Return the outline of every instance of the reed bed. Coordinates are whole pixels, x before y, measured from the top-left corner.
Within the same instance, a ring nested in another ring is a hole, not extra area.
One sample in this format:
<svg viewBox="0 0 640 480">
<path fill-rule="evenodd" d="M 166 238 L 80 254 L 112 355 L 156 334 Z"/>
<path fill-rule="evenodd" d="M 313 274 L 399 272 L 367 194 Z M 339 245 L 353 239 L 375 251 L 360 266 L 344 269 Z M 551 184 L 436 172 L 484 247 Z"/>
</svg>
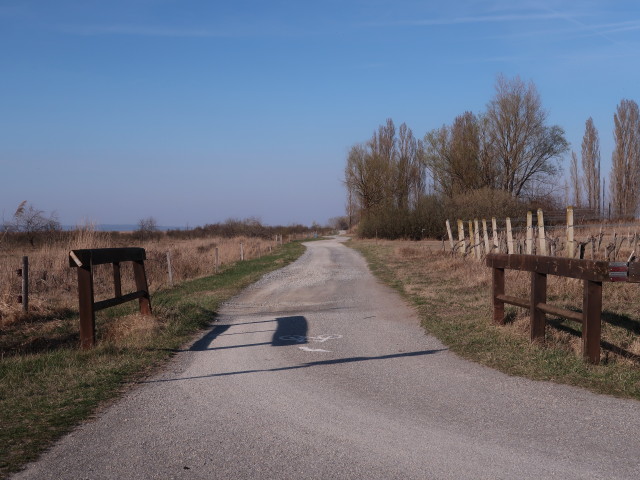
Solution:
<svg viewBox="0 0 640 480">
<path fill-rule="evenodd" d="M 77 281 L 75 269 L 69 266 L 69 251 L 75 249 L 137 246 L 145 248 L 147 255 L 145 266 L 151 293 L 168 287 L 170 279 L 168 267 L 170 258 L 173 284 L 219 272 L 241 259 L 241 243 L 245 260 L 257 258 L 269 252 L 278 245 L 275 239 L 241 237 L 225 238 L 218 237 L 183 239 L 178 239 L 159 234 L 148 240 L 140 241 L 128 234 L 114 235 L 89 229 L 81 229 L 63 239 L 52 238 L 33 247 L 25 245 L 0 244 L 0 329 L 20 320 L 53 318 L 71 310 L 77 310 Z M 94 272 L 94 284 L 96 300 L 113 296 L 113 283 L 111 265 L 98 265 Z M 21 267 L 23 255 L 29 258 L 29 316 L 25 316 L 18 301 L 21 290 L 21 280 L 15 271 Z M 124 293 L 135 290 L 130 264 L 125 262 L 122 266 L 122 287 Z M 216 248 L 218 252 L 218 265 L 216 266 Z"/>
</svg>

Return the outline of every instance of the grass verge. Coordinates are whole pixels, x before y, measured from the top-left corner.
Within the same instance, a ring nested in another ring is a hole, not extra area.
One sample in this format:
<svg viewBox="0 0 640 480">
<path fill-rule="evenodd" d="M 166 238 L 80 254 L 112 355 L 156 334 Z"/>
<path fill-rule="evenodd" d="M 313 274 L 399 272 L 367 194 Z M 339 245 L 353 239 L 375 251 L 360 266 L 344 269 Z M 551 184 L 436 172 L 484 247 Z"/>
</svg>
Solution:
<svg viewBox="0 0 640 480">
<path fill-rule="evenodd" d="M 472 260 L 457 259 L 417 242 L 352 240 L 347 244 L 363 254 L 374 274 L 397 290 L 415 306 L 427 332 L 437 337 L 453 351 L 463 357 L 510 374 L 537 380 L 544 380 L 586 388 L 595 392 L 640 400 L 640 349 L 638 310 L 637 285 L 605 284 L 603 322 L 603 335 L 601 364 L 596 366 L 581 361 L 580 327 L 560 320 L 548 319 L 545 344 L 532 344 L 529 340 L 528 310 L 516 308 L 507 309 L 508 324 L 504 326 L 493 325 L 490 301 L 490 271 L 483 264 Z M 554 278 L 554 283 L 550 282 L 548 298 L 555 304 L 568 308 L 578 308 L 581 301 L 581 284 L 575 280 Z M 522 291 L 508 293 L 525 298 L 528 294 L 528 277 L 519 271 L 507 279 L 507 287 Z"/>
<path fill-rule="evenodd" d="M 47 328 L 42 327 L 43 319 L 24 320 L 21 332 L 2 332 L 2 357 L 0 364 L 0 478 L 5 478 L 36 457 L 54 441 L 91 415 L 101 405 L 117 396 L 131 382 L 147 374 L 164 361 L 199 330 L 208 326 L 214 319 L 220 304 L 268 272 L 282 267 L 294 261 L 305 251 L 300 241 L 283 245 L 268 256 L 231 265 L 220 274 L 185 282 L 173 288 L 157 292 L 152 298 L 153 317 L 142 317 L 134 313 L 134 302 L 100 312 L 97 319 L 98 346 L 90 351 L 78 350 L 77 316 L 65 311 L 57 319 L 47 318 Z M 22 343 L 17 344 L 8 337 L 18 337 Z M 29 335 L 29 331 L 38 331 L 37 335 Z"/>
</svg>

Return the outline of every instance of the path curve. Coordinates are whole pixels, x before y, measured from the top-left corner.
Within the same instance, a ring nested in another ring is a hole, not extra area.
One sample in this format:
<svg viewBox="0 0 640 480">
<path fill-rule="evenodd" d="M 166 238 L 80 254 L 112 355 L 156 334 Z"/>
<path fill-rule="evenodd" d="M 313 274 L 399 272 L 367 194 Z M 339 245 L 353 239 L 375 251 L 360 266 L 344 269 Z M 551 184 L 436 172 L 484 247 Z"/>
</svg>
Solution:
<svg viewBox="0 0 640 480">
<path fill-rule="evenodd" d="M 177 355 L 165 371 L 135 388 L 120 401 L 66 437 L 15 479 L 321 479 L 623 479 L 640 478 L 640 403 L 594 394 L 577 388 L 515 378 L 458 358 L 432 337 L 425 335 L 415 314 L 396 293 L 374 280 L 361 256 L 335 239 L 309 243 L 306 253 L 294 264 L 268 275 L 226 304 L 215 326 L 186 351 Z"/>
</svg>

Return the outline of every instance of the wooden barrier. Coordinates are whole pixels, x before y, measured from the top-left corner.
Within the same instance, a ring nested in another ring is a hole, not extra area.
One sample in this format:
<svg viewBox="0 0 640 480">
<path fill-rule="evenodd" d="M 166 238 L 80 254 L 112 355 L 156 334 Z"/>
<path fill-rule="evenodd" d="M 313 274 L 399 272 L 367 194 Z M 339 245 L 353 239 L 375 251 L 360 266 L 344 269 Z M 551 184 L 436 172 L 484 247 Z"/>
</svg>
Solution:
<svg viewBox="0 0 640 480">
<path fill-rule="evenodd" d="M 498 324 L 504 324 L 504 303 L 530 309 L 531 322 L 530 333 L 531 341 L 545 341 L 546 313 L 582 323 L 583 359 L 598 365 L 600 358 L 601 318 L 602 302 L 602 282 L 640 282 L 640 263 L 613 262 L 527 255 L 489 254 L 486 258 L 486 264 L 493 269 L 492 284 L 493 321 Z M 582 312 L 576 312 L 546 304 L 547 275 L 554 275 L 584 280 Z M 525 271 L 531 272 L 531 291 L 529 300 L 505 295 L 505 269 Z"/>
<path fill-rule="evenodd" d="M 80 323 L 80 336 L 81 348 L 85 349 L 92 348 L 95 344 L 95 312 L 107 308 L 137 299 L 139 299 L 140 314 L 151 315 L 151 306 L 144 264 L 146 253 L 143 248 L 104 248 L 102 249 L 88 249 L 72 250 L 69 255 L 69 266 L 77 268 Z M 94 302 L 93 275 L 93 266 L 110 263 L 113 267 L 114 291 L 115 298 Z M 123 295 L 121 286 L 120 263 L 132 261 L 135 283 L 137 291 Z"/>
</svg>

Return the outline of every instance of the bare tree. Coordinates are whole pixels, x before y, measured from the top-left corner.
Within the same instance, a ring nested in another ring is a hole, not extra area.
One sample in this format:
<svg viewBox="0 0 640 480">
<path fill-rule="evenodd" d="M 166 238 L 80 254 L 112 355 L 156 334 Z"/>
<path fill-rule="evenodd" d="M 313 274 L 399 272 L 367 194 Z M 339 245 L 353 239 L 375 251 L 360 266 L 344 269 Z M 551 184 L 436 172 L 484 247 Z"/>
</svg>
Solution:
<svg viewBox="0 0 640 480">
<path fill-rule="evenodd" d="M 400 126 L 399 133 L 399 137 L 397 143 L 397 152 L 395 166 L 395 203 L 398 208 L 405 209 L 413 207 L 424 191 L 425 185 L 424 164 L 423 160 L 424 154 L 424 148 L 423 143 L 415 138 L 410 128 L 404 123 Z"/>
<path fill-rule="evenodd" d="M 34 246 L 36 236 L 40 233 L 50 233 L 60 231 L 61 227 L 60 223 L 55 212 L 51 212 L 48 217 L 44 211 L 36 208 L 25 200 L 21 202 L 13 216 L 13 220 L 11 224 L 5 226 L 5 231 L 20 232 L 26 234 L 31 245 Z"/>
<path fill-rule="evenodd" d="M 582 160 L 583 180 L 588 208 L 598 214 L 600 213 L 600 193 L 601 189 L 600 174 L 600 156 L 599 135 L 592 118 L 590 116 L 585 123 L 585 131 L 582 143 Z"/>
<path fill-rule="evenodd" d="M 380 126 L 367 143 L 354 145 L 348 154 L 345 172 L 345 181 L 352 204 L 354 198 L 362 211 L 367 212 L 386 205 L 402 209 L 411 208 L 423 192 L 425 182 L 423 157 L 424 149 L 422 142 L 416 139 L 411 130 L 403 122 L 397 136 L 394 122 L 390 118 L 385 125 Z"/>
<path fill-rule="evenodd" d="M 484 125 L 484 119 L 476 117 L 472 112 L 467 112 L 456 117 L 452 125 L 433 130 L 425 135 L 425 160 L 438 191 L 448 197 L 485 187 L 494 188 L 496 178 L 494 165 L 486 149 L 486 139 Z"/>
<path fill-rule="evenodd" d="M 580 207 L 582 203 L 581 179 L 578 165 L 578 158 L 576 153 L 573 150 L 571 153 L 570 176 L 571 174 L 571 184 L 573 195 L 572 201 L 575 207 Z"/>
<path fill-rule="evenodd" d="M 542 108 L 540 97 L 533 83 L 525 84 L 519 77 L 509 80 L 502 75 L 497 78 L 496 94 L 488 105 L 486 116 L 489 154 L 494 158 L 500 188 L 505 190 L 519 197 L 530 193 L 530 185 L 535 184 L 540 185 L 540 181 L 550 179 L 560 170 L 560 158 L 568 149 L 568 143 L 564 136 L 564 130 L 556 125 L 546 126 L 548 113 Z"/>
<path fill-rule="evenodd" d="M 347 158 L 347 164 L 345 170 L 345 183 L 350 193 L 360 209 L 366 212 L 371 210 L 382 204 L 386 197 L 388 179 L 390 175 L 389 166 L 382 160 L 381 156 L 372 154 L 366 145 L 358 144 L 351 148 Z"/>
<path fill-rule="evenodd" d="M 139 235 L 141 240 L 144 240 L 146 238 L 151 238 L 158 230 L 157 226 L 157 222 L 155 218 L 151 216 L 143 218 L 138 221 L 138 228 L 137 232 Z"/>
<path fill-rule="evenodd" d="M 637 210 L 640 197 L 640 116 L 638 105 L 635 101 L 623 99 L 617 107 L 617 111 L 614 115 L 614 133 L 615 145 L 612 157 L 612 165 L 610 187 L 611 199 L 615 216 L 634 216 Z"/>
</svg>

